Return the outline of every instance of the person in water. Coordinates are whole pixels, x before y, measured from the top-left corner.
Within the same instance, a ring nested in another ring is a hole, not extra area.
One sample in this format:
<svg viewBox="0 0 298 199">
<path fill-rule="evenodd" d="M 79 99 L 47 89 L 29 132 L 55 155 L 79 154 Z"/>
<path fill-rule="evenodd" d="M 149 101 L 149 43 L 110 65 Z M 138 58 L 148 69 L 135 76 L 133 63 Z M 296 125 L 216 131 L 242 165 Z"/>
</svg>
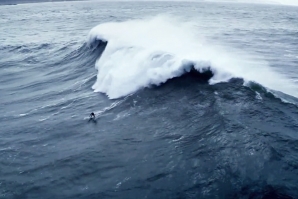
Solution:
<svg viewBox="0 0 298 199">
<path fill-rule="evenodd" d="M 95 114 L 92 112 L 90 115 L 91 120 L 92 119 L 95 119 Z"/>
</svg>

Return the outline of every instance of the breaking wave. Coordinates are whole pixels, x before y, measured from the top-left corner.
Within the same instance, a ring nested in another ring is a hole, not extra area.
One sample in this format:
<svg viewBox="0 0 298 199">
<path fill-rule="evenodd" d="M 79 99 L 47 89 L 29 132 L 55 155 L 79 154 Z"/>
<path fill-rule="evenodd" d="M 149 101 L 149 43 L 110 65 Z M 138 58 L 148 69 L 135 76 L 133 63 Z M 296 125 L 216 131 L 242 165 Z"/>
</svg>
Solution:
<svg viewBox="0 0 298 199">
<path fill-rule="evenodd" d="M 177 18 L 166 16 L 158 16 L 139 20 L 133 20 L 122 22 L 112 22 L 101 24 L 95 27 L 89 32 L 88 39 L 88 44 L 93 47 L 99 44 L 104 45 L 105 49 L 101 55 L 96 61 L 95 66 L 98 71 L 97 79 L 92 87 L 95 92 L 101 92 L 107 94 L 109 98 L 113 99 L 125 96 L 143 88 L 153 85 L 159 85 L 172 78 L 181 76 L 181 75 L 194 69 L 201 73 L 207 70 L 213 74 L 207 79 L 210 84 L 229 81 L 232 78 L 243 78 L 245 86 L 250 82 L 256 82 L 271 90 L 276 90 L 295 97 L 298 97 L 297 85 L 288 78 L 274 71 L 265 61 L 258 59 L 254 59 L 254 55 L 230 47 L 217 45 L 207 39 L 209 36 L 200 34 L 198 27 L 194 21 L 186 21 Z"/>
</svg>

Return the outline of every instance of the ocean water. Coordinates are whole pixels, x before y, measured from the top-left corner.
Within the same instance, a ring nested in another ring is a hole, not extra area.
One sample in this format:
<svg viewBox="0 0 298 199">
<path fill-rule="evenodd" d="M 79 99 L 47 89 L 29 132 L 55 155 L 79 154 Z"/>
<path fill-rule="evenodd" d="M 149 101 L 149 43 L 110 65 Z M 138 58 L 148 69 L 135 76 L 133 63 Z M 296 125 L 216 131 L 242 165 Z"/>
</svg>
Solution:
<svg viewBox="0 0 298 199">
<path fill-rule="evenodd" d="M 188 198 L 214 199 L 219 198 L 298 198 L 298 7 L 284 6 L 204 2 L 96 2 L 77 2 L 41 3 L 0 6 L 0 106 L 1 110 L 0 125 L 0 199 L 90 199 L 119 198 L 123 199 Z M 96 120 L 89 120 L 90 112 L 95 112 Z"/>
</svg>

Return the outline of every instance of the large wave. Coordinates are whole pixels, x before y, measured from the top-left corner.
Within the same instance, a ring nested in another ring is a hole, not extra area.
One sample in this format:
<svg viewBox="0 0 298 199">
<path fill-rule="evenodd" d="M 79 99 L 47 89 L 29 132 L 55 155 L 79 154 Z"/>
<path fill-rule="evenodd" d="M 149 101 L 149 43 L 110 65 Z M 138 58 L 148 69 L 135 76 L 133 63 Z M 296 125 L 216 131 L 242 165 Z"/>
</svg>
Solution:
<svg viewBox="0 0 298 199">
<path fill-rule="evenodd" d="M 207 36 L 201 35 L 195 21 L 186 21 L 169 16 L 155 16 L 157 17 L 121 22 L 113 22 L 101 24 L 93 28 L 88 35 L 88 42 L 91 46 L 99 41 L 108 42 L 104 52 L 96 62 L 95 66 L 98 71 L 96 83 L 92 86 L 95 92 L 102 92 L 107 94 L 109 98 L 113 99 L 125 96 L 134 92 L 141 88 L 147 87 L 151 85 L 158 85 L 191 70 L 191 66 L 200 72 L 210 67 L 213 75 L 209 80 L 210 84 L 227 81 L 233 77 L 243 78 L 246 82 L 252 81 L 261 84 L 270 89 L 277 90 L 296 97 L 298 97 L 297 86 L 283 75 L 279 74 L 271 69 L 266 62 L 259 59 L 242 51 L 225 46 L 218 46 L 207 40 Z"/>
</svg>

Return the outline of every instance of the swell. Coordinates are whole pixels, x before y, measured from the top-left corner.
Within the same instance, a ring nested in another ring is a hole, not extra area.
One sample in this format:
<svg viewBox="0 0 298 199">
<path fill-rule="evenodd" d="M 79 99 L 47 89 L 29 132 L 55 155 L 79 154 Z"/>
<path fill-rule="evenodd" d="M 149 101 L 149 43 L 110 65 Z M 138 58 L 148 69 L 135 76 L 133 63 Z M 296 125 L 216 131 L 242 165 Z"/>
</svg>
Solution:
<svg viewBox="0 0 298 199">
<path fill-rule="evenodd" d="M 248 83 L 244 85 L 248 86 L 251 89 L 256 92 L 258 98 L 262 100 L 264 98 L 261 96 L 266 96 L 268 99 L 275 100 L 277 99 L 280 100 L 285 103 L 290 103 L 296 105 L 298 105 L 298 98 L 292 96 L 278 91 L 269 89 L 263 86 L 262 85 L 255 82 L 248 82 Z"/>
<path fill-rule="evenodd" d="M 1 50 L 2 56 L 6 54 L 4 58 L 0 60 L 0 65 L 2 69 L 1 78 L 1 102 L 9 110 L 14 110 L 14 112 L 9 112 L 4 116 L 5 122 L 28 113 L 32 116 L 41 117 L 42 115 L 55 114 L 71 104 L 75 101 L 79 101 L 87 98 L 86 94 L 90 89 L 91 85 L 94 80 L 94 75 L 92 75 L 92 66 L 97 59 L 104 50 L 105 45 L 101 44 L 93 48 L 89 48 L 87 44 L 83 42 L 81 43 L 77 42 L 56 45 L 54 44 L 29 45 L 25 46 L 10 46 Z M 36 62 L 28 62 L 30 58 L 35 58 Z M 4 59 L 9 59 L 9 62 Z"/>
<path fill-rule="evenodd" d="M 297 107 L 290 104 L 284 104 L 278 99 L 259 91 L 262 96 L 263 100 L 256 99 L 255 91 L 243 85 L 243 80 L 238 78 L 232 79 L 228 82 L 211 85 L 198 81 L 201 77 L 197 78 L 198 73 L 191 71 L 179 77 L 171 79 L 157 87 L 145 88 L 130 96 L 121 105 L 110 111 L 114 113 L 110 118 L 114 118 L 122 113 L 126 112 L 129 116 L 116 117 L 119 122 L 113 124 L 113 128 L 117 135 L 117 143 L 126 143 L 136 139 L 141 139 L 143 152 L 152 151 L 146 155 L 147 162 L 143 162 L 144 155 L 140 153 L 140 164 L 150 172 L 139 181 L 132 179 L 130 186 L 134 183 L 139 185 L 142 181 L 150 181 L 151 185 L 164 189 L 169 188 L 172 193 L 189 194 L 195 195 L 199 198 L 208 197 L 202 194 L 208 192 L 210 198 L 217 194 L 232 198 L 251 197 L 263 198 L 267 197 L 288 196 L 297 197 L 297 186 L 296 188 L 298 169 L 294 166 L 298 159 L 292 154 L 297 154 L 297 120 Z M 175 189 L 176 184 L 158 183 L 167 180 L 178 182 L 185 181 L 183 189 Z M 160 169 L 152 168 L 147 164 L 160 165 Z M 131 140 L 120 140 L 122 136 L 127 136 Z M 147 146 L 144 136 L 150 140 Z M 279 176 L 285 176 L 282 180 Z M 130 149 L 126 148 L 125 153 Z"/>
</svg>

